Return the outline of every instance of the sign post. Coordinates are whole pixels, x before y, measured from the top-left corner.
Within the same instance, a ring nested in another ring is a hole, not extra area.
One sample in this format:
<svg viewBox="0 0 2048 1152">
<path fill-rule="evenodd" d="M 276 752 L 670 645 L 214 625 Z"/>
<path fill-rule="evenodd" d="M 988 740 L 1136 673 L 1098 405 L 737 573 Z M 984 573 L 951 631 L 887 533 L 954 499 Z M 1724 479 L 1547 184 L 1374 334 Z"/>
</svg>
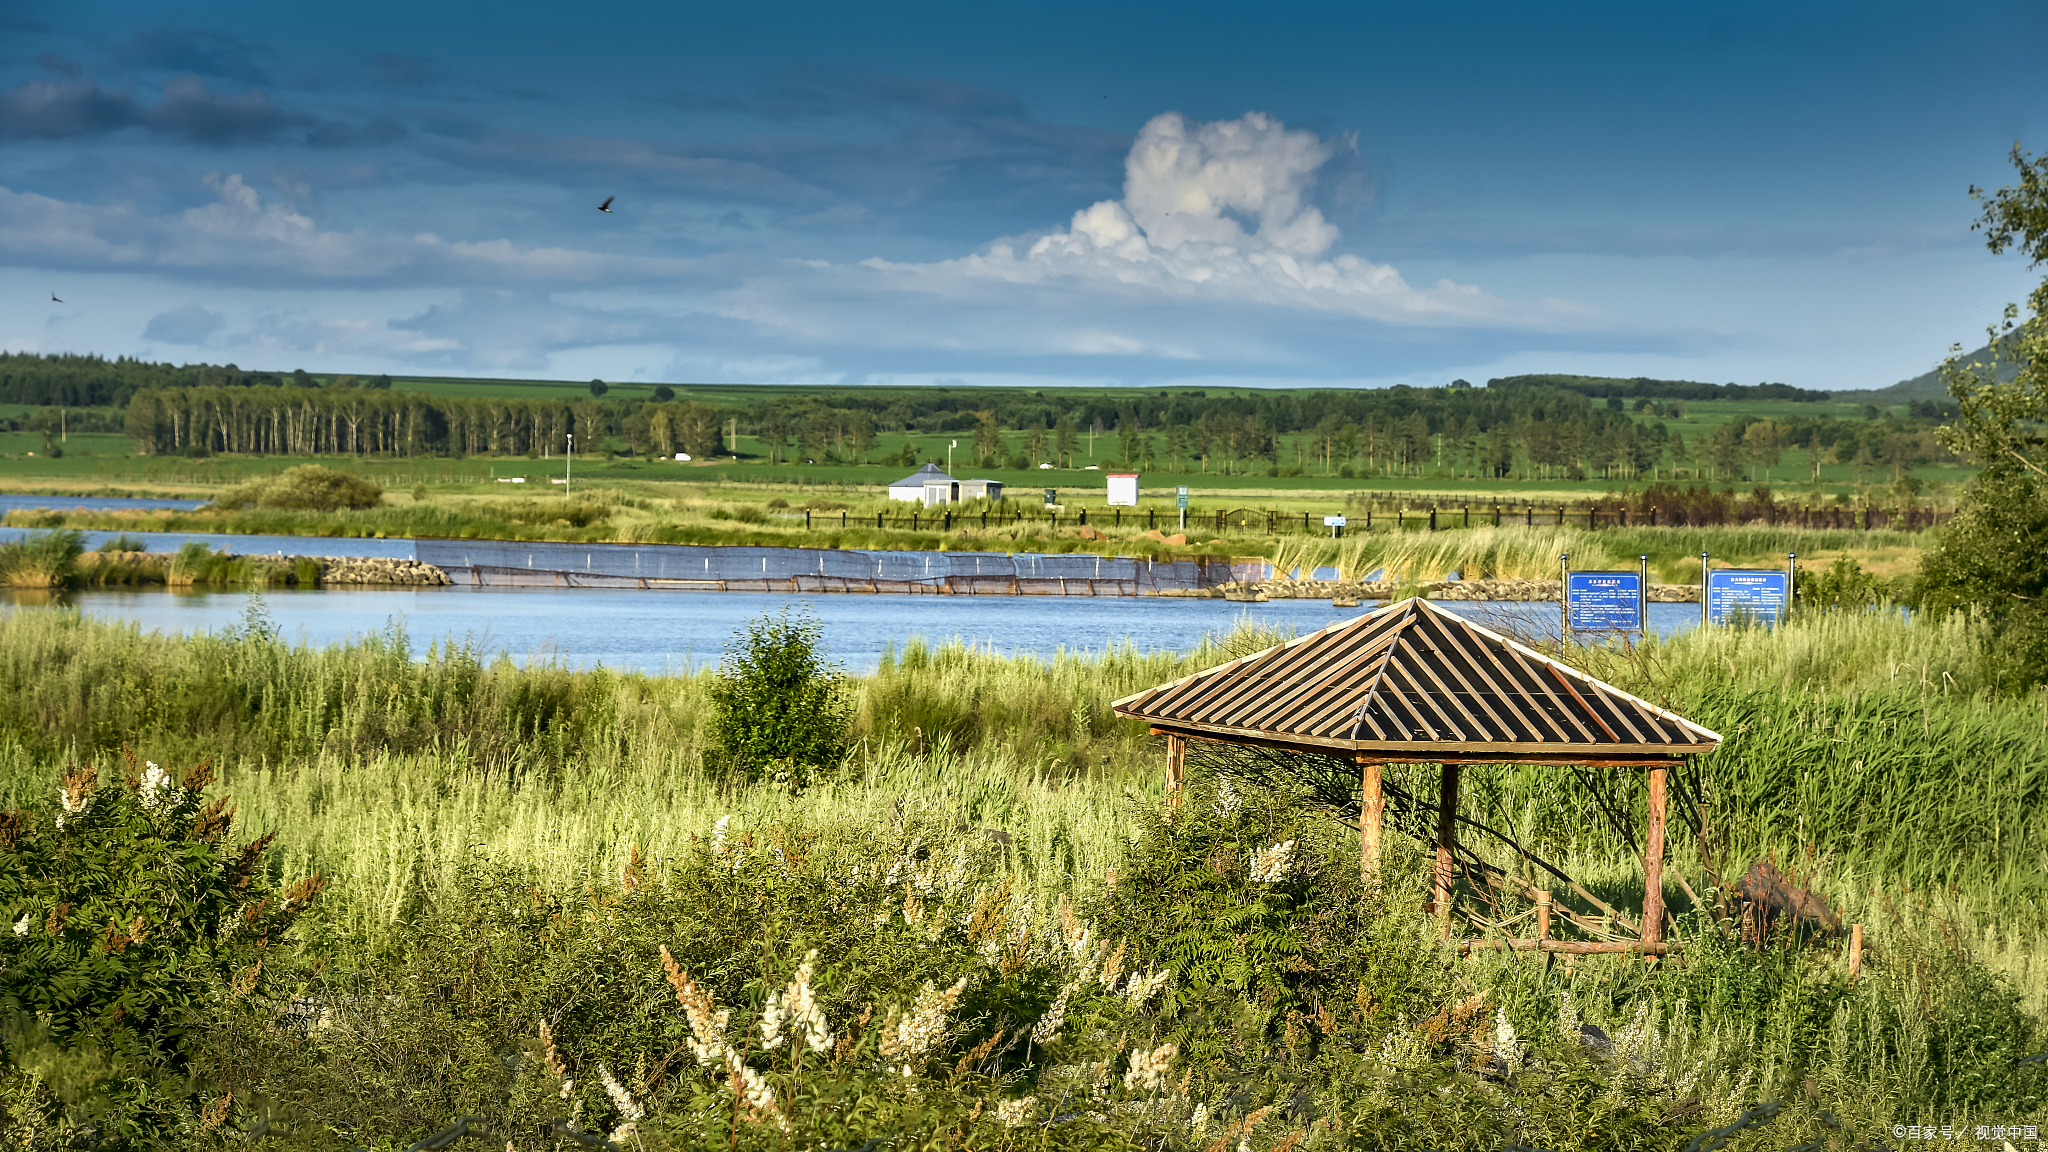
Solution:
<svg viewBox="0 0 2048 1152">
<path fill-rule="evenodd" d="M 1566 573 L 1565 593 L 1568 627 L 1575 632 L 1642 632 L 1644 628 L 1644 585 L 1641 573 L 1632 571 L 1577 571 Z"/>
<path fill-rule="evenodd" d="M 1343 529 L 1347 523 L 1345 515 L 1326 515 L 1323 519 L 1324 525 L 1331 529 L 1332 538 L 1341 538 Z"/>
<path fill-rule="evenodd" d="M 1763 622 L 1775 626 L 1783 620 L 1790 600 L 1790 569 L 1728 569 L 1712 570 L 1706 573 L 1704 593 L 1707 622 L 1713 624 L 1737 622 Z"/>
<path fill-rule="evenodd" d="M 1179 516 L 1179 527 L 1182 532 L 1186 531 L 1187 511 L 1189 506 L 1190 492 L 1189 486 L 1183 485 L 1177 487 L 1177 505 Z"/>
<path fill-rule="evenodd" d="M 1570 641 L 1571 636 L 1571 620 L 1569 592 L 1569 552 L 1560 553 L 1560 583 L 1561 643 Z"/>
</svg>

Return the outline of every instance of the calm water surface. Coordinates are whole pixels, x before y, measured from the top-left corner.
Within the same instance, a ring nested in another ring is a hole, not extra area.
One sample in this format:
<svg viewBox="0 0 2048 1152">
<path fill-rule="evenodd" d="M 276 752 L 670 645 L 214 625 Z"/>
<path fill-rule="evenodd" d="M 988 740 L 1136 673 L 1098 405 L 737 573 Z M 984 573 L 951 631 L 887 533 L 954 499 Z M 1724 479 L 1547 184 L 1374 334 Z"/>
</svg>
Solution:
<svg viewBox="0 0 2048 1152">
<path fill-rule="evenodd" d="M 989 597 L 657 592 L 575 589 L 436 588 L 262 592 L 262 607 L 286 639 L 326 645 L 401 625 L 416 656 L 434 642 L 465 641 L 492 655 L 503 652 L 516 661 L 555 660 L 576 667 L 601 666 L 652 672 L 679 671 L 716 661 L 733 632 L 747 620 L 788 605 L 806 604 L 822 619 L 830 655 L 853 672 L 873 669 L 887 646 L 901 647 L 915 636 L 933 644 L 958 639 L 1009 654 L 1050 655 L 1061 648 L 1096 651 L 1128 641 L 1140 647 L 1190 651 L 1205 634 L 1226 632 L 1240 619 L 1305 633 L 1357 615 L 1377 605 L 1339 610 L 1325 600 L 1276 600 L 1262 605 L 1179 598 Z M 66 604 L 96 618 L 136 622 L 145 629 L 189 634 L 239 626 L 252 606 L 250 592 L 91 590 L 54 599 L 13 593 L 0 611 L 53 611 Z M 1477 622 L 1541 636 L 1557 634 L 1556 604 L 1447 604 Z M 1697 604 L 1651 604 L 1651 626 L 1666 635 L 1698 624 Z"/>
</svg>

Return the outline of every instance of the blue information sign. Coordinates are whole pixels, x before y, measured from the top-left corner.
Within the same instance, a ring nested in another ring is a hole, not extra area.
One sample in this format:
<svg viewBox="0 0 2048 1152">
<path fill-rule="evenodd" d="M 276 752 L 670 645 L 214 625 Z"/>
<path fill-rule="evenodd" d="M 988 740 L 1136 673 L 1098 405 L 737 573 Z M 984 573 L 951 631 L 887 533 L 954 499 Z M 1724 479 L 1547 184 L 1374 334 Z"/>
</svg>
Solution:
<svg viewBox="0 0 2048 1152">
<path fill-rule="evenodd" d="M 1719 569 L 1708 571 L 1706 591 L 1708 623 L 1720 624 L 1743 620 L 1774 625 L 1783 619 L 1787 600 L 1788 576 L 1784 570 Z"/>
<path fill-rule="evenodd" d="M 1620 571 L 1573 571 L 1568 574 L 1566 590 L 1568 620 L 1573 631 L 1638 631 L 1642 629 L 1641 606 L 1642 585 L 1640 573 Z"/>
</svg>

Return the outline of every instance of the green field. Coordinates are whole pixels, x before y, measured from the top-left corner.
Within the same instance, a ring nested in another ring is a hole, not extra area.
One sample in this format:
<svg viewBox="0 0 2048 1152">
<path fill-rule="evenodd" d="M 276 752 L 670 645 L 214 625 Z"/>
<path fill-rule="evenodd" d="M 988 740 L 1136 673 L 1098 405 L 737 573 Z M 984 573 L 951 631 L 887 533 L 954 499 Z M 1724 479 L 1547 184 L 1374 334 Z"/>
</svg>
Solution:
<svg viewBox="0 0 2048 1152">
<path fill-rule="evenodd" d="M 1981 624 L 1881 615 L 1812 616 L 1777 630 L 1718 630 L 1566 657 L 1728 735 L 1694 775 L 1707 819 L 1675 821 L 1667 883 L 1682 959 L 1457 957 L 1418 908 L 1427 866 L 1421 844 L 1393 832 L 1383 889 L 1360 887 L 1355 832 L 1300 794 L 1196 772 L 1183 807 L 1161 808 L 1159 752 L 1140 726 L 1109 716 L 1107 701 L 1278 640 L 1240 632 L 1187 655 L 1126 651 L 1039 661 L 915 645 L 845 686 L 853 743 L 837 773 L 801 794 L 716 767 L 712 674 L 674 678 L 481 663 L 458 647 L 415 662 L 389 637 L 323 650 L 286 647 L 260 628 L 182 640 L 43 610 L 0 614 L 0 803 L 24 811 L 5 848 L 79 853 L 77 954 L 92 959 L 96 933 L 124 948 L 72 991 L 74 1007 L 126 987 L 135 1005 L 191 988 L 189 1065 L 156 1073 L 100 1018 L 105 1049 L 32 1048 L 34 1071 L 1 1076 L 16 1132 L 54 1140 L 116 1067 L 164 1089 L 139 1098 L 130 1081 L 99 1119 L 214 1133 L 181 1142 L 225 1149 L 268 1117 L 271 1147 L 403 1147 L 465 1115 L 524 1150 L 552 1147 L 532 1134 L 559 1117 L 654 1148 L 930 1147 L 1208 1150 L 1220 1137 L 1256 1148 L 1678 1149 L 1763 1102 L 1784 1106 L 1746 1147 L 1877 1145 L 1894 1123 L 2032 1123 L 2048 1084 L 2024 1059 L 2048 1046 L 2045 698 L 1987 695 L 1978 672 Z M 90 873 L 91 852 L 137 851 L 154 815 L 122 779 L 124 746 L 174 772 L 211 757 L 214 780 L 170 810 L 169 852 L 207 799 L 233 797 L 238 820 L 223 853 L 265 829 L 278 831 L 259 888 L 320 871 L 329 887 L 266 952 L 231 937 L 233 963 L 152 980 L 140 963 L 195 929 L 145 917 L 111 934 L 94 884 L 154 884 L 155 871 Z M 1639 861 L 1593 795 L 1641 824 L 1641 779 L 1540 768 L 1468 768 L 1460 811 L 1515 836 L 1624 914 L 1641 901 Z M 1769 856 L 1866 932 L 1862 978 L 1848 983 L 1843 933 L 1744 944 L 1727 888 L 1748 862 Z M 773 1103 L 736 1109 L 722 1065 L 701 1071 L 663 954 L 733 1017 L 723 1031 Z M 760 1047 L 764 1002 L 815 948 L 815 1001 L 831 1035 L 798 1056 Z M 1527 922 L 1527 897 L 1468 880 L 1457 897 L 1482 937 Z M 97 767 L 99 792 L 68 832 L 55 829 L 54 774 L 72 760 Z M 1597 924 L 1598 908 L 1476 836 L 1487 862 L 1557 887 L 1561 906 Z M 909 1048 L 898 1023 L 962 977 L 962 997 Z M 1245 859 L 1282 841 L 1294 845 L 1281 881 L 1251 879 Z M 6 890 L 4 913 L 56 923 L 45 896 Z M 1395 768 L 1394 780 L 1427 795 L 1430 772 Z M 1612 1055 L 1586 1048 L 1582 1021 L 1612 1038 Z M 46 962 L 5 935 L 11 966 Z"/>
</svg>

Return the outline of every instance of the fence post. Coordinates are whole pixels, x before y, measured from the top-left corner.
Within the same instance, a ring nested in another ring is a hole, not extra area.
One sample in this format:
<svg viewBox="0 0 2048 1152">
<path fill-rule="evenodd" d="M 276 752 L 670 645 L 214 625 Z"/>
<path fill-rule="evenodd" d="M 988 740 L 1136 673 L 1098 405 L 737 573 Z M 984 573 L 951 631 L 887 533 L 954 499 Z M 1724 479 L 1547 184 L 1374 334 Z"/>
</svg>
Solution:
<svg viewBox="0 0 2048 1152">
<path fill-rule="evenodd" d="M 1852 985 L 1857 982 L 1860 975 L 1862 947 L 1863 926 L 1859 923 L 1851 926 L 1848 961 L 1848 980 Z"/>
<path fill-rule="evenodd" d="M 1429 513 L 1428 530 L 1434 533 L 1437 529 L 1437 509 L 1433 504 Z"/>
</svg>

